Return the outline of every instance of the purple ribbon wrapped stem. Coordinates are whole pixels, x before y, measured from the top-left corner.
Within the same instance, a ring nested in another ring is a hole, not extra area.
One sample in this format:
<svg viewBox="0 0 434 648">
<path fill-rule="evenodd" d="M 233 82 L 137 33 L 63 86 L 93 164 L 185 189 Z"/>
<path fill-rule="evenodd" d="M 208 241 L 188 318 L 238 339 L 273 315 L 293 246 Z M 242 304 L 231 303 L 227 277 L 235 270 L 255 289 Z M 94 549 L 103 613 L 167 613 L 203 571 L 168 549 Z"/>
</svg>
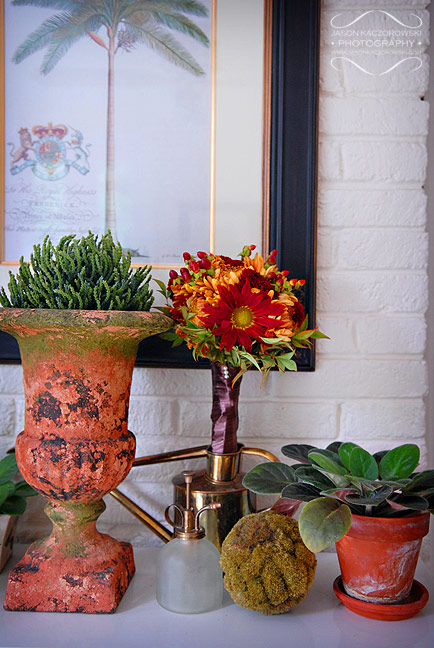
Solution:
<svg viewBox="0 0 434 648">
<path fill-rule="evenodd" d="M 233 380 L 239 371 L 238 367 L 228 366 L 211 362 L 213 400 L 211 416 L 212 424 L 212 439 L 211 448 L 213 453 L 220 453 L 218 454 L 237 452 L 238 448 L 237 436 L 237 432 L 239 420 L 238 415 L 238 405 L 241 379 L 238 379 L 234 386 L 232 387 Z"/>
</svg>

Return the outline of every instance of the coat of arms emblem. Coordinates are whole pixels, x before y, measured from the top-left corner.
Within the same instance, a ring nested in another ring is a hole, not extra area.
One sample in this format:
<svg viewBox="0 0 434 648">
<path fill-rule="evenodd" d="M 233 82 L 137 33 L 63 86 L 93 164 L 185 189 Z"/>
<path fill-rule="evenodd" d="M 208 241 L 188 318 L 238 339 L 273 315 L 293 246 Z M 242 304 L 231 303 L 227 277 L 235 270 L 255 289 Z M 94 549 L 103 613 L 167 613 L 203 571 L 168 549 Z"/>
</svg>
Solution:
<svg viewBox="0 0 434 648">
<path fill-rule="evenodd" d="M 42 180 L 58 180 L 64 177 L 72 167 L 84 176 L 90 169 L 88 159 L 90 154 L 89 150 L 90 144 L 83 146 L 83 136 L 81 132 L 62 124 L 54 125 L 50 122 L 45 126 L 39 125 L 32 127 L 31 134 L 27 128 L 21 128 L 18 132 L 20 139 L 20 146 L 16 148 L 12 142 L 7 143 L 11 147 L 10 154 L 12 158 L 10 170 L 13 175 L 21 172 L 28 167 L 31 167 L 34 174 Z M 71 131 L 70 140 L 65 139 L 70 129 Z M 32 139 L 32 135 L 37 137 L 36 141 Z"/>
</svg>

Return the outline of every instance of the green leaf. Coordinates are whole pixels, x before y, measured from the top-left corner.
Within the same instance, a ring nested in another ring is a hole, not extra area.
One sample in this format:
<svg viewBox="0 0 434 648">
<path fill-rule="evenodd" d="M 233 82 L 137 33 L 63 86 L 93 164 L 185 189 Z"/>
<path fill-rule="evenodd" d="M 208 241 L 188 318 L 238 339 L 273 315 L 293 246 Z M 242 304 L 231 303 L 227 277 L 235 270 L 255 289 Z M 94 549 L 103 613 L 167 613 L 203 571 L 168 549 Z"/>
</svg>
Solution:
<svg viewBox="0 0 434 648">
<path fill-rule="evenodd" d="M 319 470 L 312 466 L 304 465 L 294 467 L 297 479 L 301 482 L 310 484 L 321 490 L 334 487 L 334 483 L 325 475 Z"/>
<path fill-rule="evenodd" d="M 309 348 L 309 345 L 305 343 L 304 344 L 298 341 L 294 338 L 292 338 L 291 343 L 294 347 L 303 349 L 305 348 Z"/>
<path fill-rule="evenodd" d="M 390 480 L 410 477 L 419 462 L 420 454 L 418 446 L 414 444 L 404 444 L 391 450 L 384 455 L 380 462 L 380 472 L 382 479 L 390 479 Z"/>
<path fill-rule="evenodd" d="M 340 500 L 345 502 L 348 495 L 360 495 L 360 492 L 354 487 L 348 487 L 344 488 L 334 488 L 321 491 L 320 495 L 326 497 L 332 497 Z"/>
<path fill-rule="evenodd" d="M 342 475 L 338 475 L 334 473 L 331 473 L 321 468 L 320 467 L 321 472 L 332 481 L 335 486 L 341 489 L 349 487 L 352 483 L 351 479 L 349 474 Z"/>
<path fill-rule="evenodd" d="M 287 370 L 292 371 L 297 371 L 297 365 L 295 361 L 291 359 L 286 359 L 285 360 L 283 356 L 277 356 L 276 360 L 279 368 L 283 371 Z"/>
<path fill-rule="evenodd" d="M 159 333 L 159 337 L 166 340 L 171 341 L 178 340 L 179 338 L 179 336 L 172 330 L 170 330 L 160 334 Z"/>
<path fill-rule="evenodd" d="M 17 495 L 13 495 L 4 501 L 0 507 L 0 512 L 9 515 L 20 515 L 25 512 L 26 506 L 26 500 L 22 497 Z"/>
<path fill-rule="evenodd" d="M 298 482 L 285 486 L 282 491 L 282 497 L 290 499 L 295 499 L 301 501 L 308 502 L 319 497 L 320 493 L 320 489 L 310 484 Z"/>
<path fill-rule="evenodd" d="M 350 442 L 346 442 L 341 444 L 338 450 L 339 457 L 344 466 L 350 471 L 350 457 L 352 452 L 354 448 L 361 447 L 356 444 Z"/>
<path fill-rule="evenodd" d="M 267 462 L 258 465 L 252 469 L 244 476 L 243 485 L 250 490 L 256 493 L 265 494 L 281 493 L 282 489 L 287 485 L 296 481 L 295 471 L 286 464 L 275 462 Z"/>
<path fill-rule="evenodd" d="M 309 464 L 311 463 L 308 456 L 309 452 L 316 449 L 315 447 L 308 444 L 289 444 L 281 447 L 281 452 L 286 456 L 302 463 Z"/>
<path fill-rule="evenodd" d="M 306 330 L 308 327 L 308 315 L 306 315 L 301 326 L 300 326 L 299 330 L 302 331 Z"/>
<path fill-rule="evenodd" d="M 0 505 L 9 497 L 15 492 L 15 485 L 11 480 L 0 485 Z"/>
<path fill-rule="evenodd" d="M 363 487 L 368 489 L 375 490 L 381 486 L 385 485 L 391 486 L 393 490 L 400 490 L 405 488 L 409 480 L 381 480 L 379 479 L 375 480 L 361 479 L 355 477 L 351 479 L 358 480 L 359 485 L 363 484 Z"/>
<path fill-rule="evenodd" d="M 294 355 L 295 351 L 291 351 L 291 352 L 280 355 L 279 358 L 285 360 L 290 360 Z"/>
<path fill-rule="evenodd" d="M 293 338 L 294 340 L 294 338 L 298 340 L 306 340 L 312 337 L 313 335 L 312 330 L 307 330 L 303 331 L 299 331 Z"/>
<path fill-rule="evenodd" d="M 22 481 L 16 484 L 15 485 L 15 494 L 24 497 L 30 497 L 38 495 L 38 491 L 37 491 L 26 482 Z"/>
<path fill-rule="evenodd" d="M 315 331 L 311 336 L 311 338 L 318 339 L 330 339 L 330 337 L 323 333 L 319 331 Z"/>
<path fill-rule="evenodd" d="M 434 470 L 425 470 L 413 476 L 409 483 L 405 487 L 405 491 L 407 492 L 411 491 L 423 495 L 434 494 Z"/>
<path fill-rule="evenodd" d="M 402 494 L 388 500 L 402 507 L 407 508 L 413 510 L 419 510 L 424 511 L 429 508 L 429 501 L 427 498 L 417 495 L 408 495 Z"/>
<path fill-rule="evenodd" d="M 369 506 L 377 506 L 387 499 L 392 493 L 394 489 L 390 486 L 384 485 L 379 488 L 373 491 L 367 496 L 361 496 L 350 494 L 345 497 L 345 499 L 348 503 L 356 505 Z"/>
<path fill-rule="evenodd" d="M 334 453 L 327 450 L 314 450 L 309 452 L 308 456 L 309 460 L 313 462 L 323 468 L 326 472 L 337 475 L 344 476 L 347 474 L 346 468 L 340 463 L 338 455 Z"/>
<path fill-rule="evenodd" d="M 379 465 L 382 459 L 389 451 L 390 450 L 383 450 L 377 452 L 373 455 L 378 465 Z"/>
<path fill-rule="evenodd" d="M 340 441 L 334 441 L 327 446 L 326 449 L 337 454 L 339 453 L 339 449 L 342 445 L 343 443 Z"/>
<path fill-rule="evenodd" d="M 260 371 L 261 369 L 257 361 L 252 355 L 247 352 L 240 352 L 241 357 L 246 359 L 252 364 Z"/>
<path fill-rule="evenodd" d="M 311 501 L 306 504 L 301 512 L 299 520 L 299 526 L 300 534 L 305 544 L 311 551 L 316 552 L 320 551 L 331 545 L 345 535 L 351 527 L 351 512 L 348 506 L 334 499 L 321 497 Z"/>
<path fill-rule="evenodd" d="M 160 289 L 161 294 L 165 297 L 167 297 L 167 291 L 166 284 L 162 281 L 158 279 L 154 278 L 152 279 L 156 282 Z"/>
<path fill-rule="evenodd" d="M 378 475 L 378 466 L 373 456 L 368 452 L 362 448 L 355 447 L 350 454 L 350 465 L 349 467 L 351 472 L 354 476 L 366 479 L 373 480 L 377 479 Z"/>
<path fill-rule="evenodd" d="M 14 476 L 18 470 L 15 454 L 9 454 L 0 461 L 0 484 L 7 481 L 11 480 Z"/>
<path fill-rule="evenodd" d="M 264 337 L 260 337 L 260 340 L 267 344 L 271 345 L 270 344 L 274 345 L 280 342 L 285 341 L 285 338 L 280 337 L 268 338 Z"/>
<path fill-rule="evenodd" d="M 300 505 L 300 501 L 280 497 L 270 509 L 288 517 L 292 517 L 299 507 Z"/>
</svg>

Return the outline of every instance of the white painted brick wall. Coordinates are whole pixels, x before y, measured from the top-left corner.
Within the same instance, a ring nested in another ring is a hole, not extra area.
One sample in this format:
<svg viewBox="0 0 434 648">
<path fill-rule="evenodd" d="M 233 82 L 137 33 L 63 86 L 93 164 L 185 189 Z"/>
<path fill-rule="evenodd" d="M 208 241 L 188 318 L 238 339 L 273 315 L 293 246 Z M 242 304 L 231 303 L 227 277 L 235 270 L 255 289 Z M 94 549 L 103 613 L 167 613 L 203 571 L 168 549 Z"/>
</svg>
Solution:
<svg viewBox="0 0 434 648">
<path fill-rule="evenodd" d="M 327 133 L 327 139 L 323 138 L 319 148 L 319 172 L 322 179 L 330 182 L 337 181 L 390 184 L 395 183 L 415 183 L 421 186 L 426 176 L 427 154 L 426 144 L 412 141 L 388 141 L 383 139 L 379 141 L 374 138 L 370 141 L 332 139 Z M 411 112 L 407 117 L 412 118 Z"/>
<path fill-rule="evenodd" d="M 425 404 L 427 373 L 423 358 L 426 340 L 427 274 L 426 196 L 423 189 L 427 159 L 428 102 L 422 101 L 428 82 L 428 58 L 424 53 L 420 70 L 411 73 L 404 65 L 385 75 L 369 75 L 348 64 L 337 71 L 330 66 L 331 48 L 325 32 L 330 16 L 350 9 L 353 16 L 360 9 L 396 10 L 401 17 L 415 11 L 427 23 L 427 0 L 323 0 L 321 75 L 318 241 L 318 324 L 332 339 L 317 343 L 317 372 L 271 376 L 261 390 L 259 377 L 255 372 L 244 377 L 241 389 L 240 440 L 249 445 L 262 446 L 278 454 L 282 445 L 291 441 L 325 445 L 335 439 L 354 440 L 373 451 L 412 439 L 420 445 L 426 462 Z M 137 435 L 138 456 L 207 443 L 210 435 L 211 375 L 205 371 L 135 369 L 132 388 L 130 427 Z M 171 501 L 171 477 L 183 468 L 199 466 L 201 461 L 145 467 L 133 470 L 121 488 L 161 520 L 163 507 Z M 0 450 L 10 446 L 23 425 L 23 405 L 20 367 L 0 367 Z M 111 498 L 107 498 L 107 509 L 100 526 L 120 538 L 140 544 L 158 541 Z M 21 536 L 28 538 L 47 531 L 40 502 L 33 502 L 20 527 Z M 360 60 L 372 71 L 383 72 L 396 55 L 369 53 Z M 385 16 L 370 14 L 370 26 L 387 24 Z M 256 462 L 250 458 L 247 467 Z"/>
<path fill-rule="evenodd" d="M 320 100 L 320 130 L 324 133 L 336 135 L 381 135 L 427 135 L 428 128 L 429 104 L 416 96 L 406 97 L 341 97 L 325 96 Z"/>
</svg>

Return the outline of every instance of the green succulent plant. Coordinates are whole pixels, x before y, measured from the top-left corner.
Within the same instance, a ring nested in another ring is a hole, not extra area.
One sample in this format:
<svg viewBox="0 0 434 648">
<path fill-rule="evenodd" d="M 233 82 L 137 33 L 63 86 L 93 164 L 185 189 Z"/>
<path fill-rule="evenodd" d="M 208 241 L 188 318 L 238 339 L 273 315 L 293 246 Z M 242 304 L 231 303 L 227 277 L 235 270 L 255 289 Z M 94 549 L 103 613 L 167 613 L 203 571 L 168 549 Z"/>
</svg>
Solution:
<svg viewBox="0 0 434 648">
<path fill-rule="evenodd" d="M 9 271 L 10 280 L 8 286 L 10 297 L 2 287 L 0 293 L 0 304 L 4 307 L 62 309 L 115 310 L 149 311 L 153 301 L 152 289 L 149 287 L 151 267 L 147 266 L 131 269 L 131 252 L 124 254 L 120 244 L 115 244 L 110 232 L 99 238 L 90 232 L 87 236 L 77 240 L 74 235 L 64 236 L 55 247 L 47 235 L 42 244 L 35 245 L 28 264 L 21 256 L 19 269 L 16 275 Z"/>
<path fill-rule="evenodd" d="M 300 534 L 307 547 L 312 551 L 317 552 L 334 543 L 346 534 L 351 525 L 352 514 L 377 517 L 401 517 L 414 515 L 415 511 L 428 511 L 434 514 L 434 470 L 414 472 L 420 460 L 420 450 L 416 444 L 403 444 L 391 450 L 372 454 L 354 443 L 333 442 L 325 450 L 303 444 L 293 444 L 282 446 L 282 454 L 298 462 L 290 466 L 282 463 L 262 463 L 251 470 L 244 476 L 243 485 L 257 494 L 281 493 L 281 497 L 306 503 L 299 517 Z"/>
<path fill-rule="evenodd" d="M 26 510 L 26 498 L 37 495 L 37 491 L 35 490 L 23 480 L 16 482 L 12 481 L 18 471 L 15 454 L 9 454 L 0 461 L 0 513 L 12 516 L 17 515 L 21 515 Z"/>
</svg>

